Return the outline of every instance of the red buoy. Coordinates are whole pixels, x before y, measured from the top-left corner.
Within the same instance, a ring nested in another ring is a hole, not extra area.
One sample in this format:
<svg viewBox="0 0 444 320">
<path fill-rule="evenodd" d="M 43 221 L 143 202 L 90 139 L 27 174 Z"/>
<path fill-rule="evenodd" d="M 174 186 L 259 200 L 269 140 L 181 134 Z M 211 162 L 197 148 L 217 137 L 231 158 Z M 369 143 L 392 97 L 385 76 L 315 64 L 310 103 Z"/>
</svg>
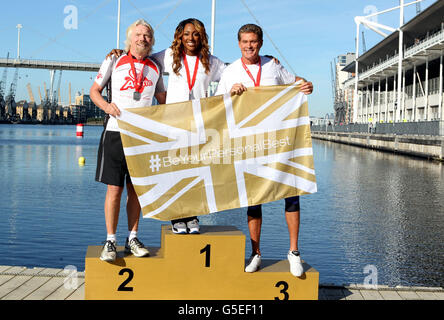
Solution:
<svg viewBox="0 0 444 320">
<path fill-rule="evenodd" d="M 83 135 L 83 126 L 84 128 L 83 124 L 80 123 L 76 125 L 76 135 L 77 137 L 81 137 L 82 139 Z"/>
</svg>

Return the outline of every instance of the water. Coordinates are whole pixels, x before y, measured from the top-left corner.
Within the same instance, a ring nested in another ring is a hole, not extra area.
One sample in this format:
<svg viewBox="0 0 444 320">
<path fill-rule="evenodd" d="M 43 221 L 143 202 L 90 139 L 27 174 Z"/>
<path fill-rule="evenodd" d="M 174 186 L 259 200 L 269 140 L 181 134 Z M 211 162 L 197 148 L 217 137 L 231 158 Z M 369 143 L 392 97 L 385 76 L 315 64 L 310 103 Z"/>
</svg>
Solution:
<svg viewBox="0 0 444 320">
<path fill-rule="evenodd" d="M 444 201 L 443 164 L 332 143 L 313 140 L 313 145 L 318 193 L 301 197 L 301 212 L 300 249 L 303 258 L 320 272 L 320 282 L 337 284 L 364 283 L 370 276 L 380 284 L 392 285 L 444 286 Z M 94 181 L 98 143 L 102 127 L 86 126 L 84 139 L 75 138 L 75 126 L 0 125 L 0 265 L 65 268 L 68 264 L 84 271 L 84 257 L 88 245 L 100 245 L 106 234 L 103 211 L 103 205 L 106 186 Z M 285 259 L 289 241 L 282 200 L 264 205 L 264 218 L 262 236 L 262 253 L 264 258 Z M 200 217 L 202 224 L 234 225 L 248 235 L 245 208 Z M 166 222 L 149 219 L 142 219 L 138 236 L 149 246 L 160 246 L 160 225 Z M 117 236 L 121 245 L 127 235 L 126 213 L 122 202 Z M 86 164 L 82 167 L 77 164 L 80 156 L 86 157 Z M 251 248 L 247 235 L 246 254 L 250 253 Z"/>
</svg>

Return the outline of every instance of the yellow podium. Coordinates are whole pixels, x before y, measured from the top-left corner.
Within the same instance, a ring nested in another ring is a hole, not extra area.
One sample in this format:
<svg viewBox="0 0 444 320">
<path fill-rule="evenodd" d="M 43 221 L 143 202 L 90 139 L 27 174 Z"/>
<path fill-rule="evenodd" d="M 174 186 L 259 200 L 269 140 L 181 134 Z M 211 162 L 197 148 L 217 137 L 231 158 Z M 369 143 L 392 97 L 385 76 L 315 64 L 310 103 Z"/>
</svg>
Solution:
<svg viewBox="0 0 444 320">
<path fill-rule="evenodd" d="M 89 246 L 85 260 L 85 299 L 178 300 L 318 300 L 319 272 L 304 262 L 304 274 L 300 277 L 294 277 L 289 271 L 289 262 L 285 260 L 263 260 L 259 271 L 252 273 L 245 273 L 245 235 L 234 226 L 200 226 L 201 234 L 175 235 L 169 225 L 162 225 L 161 234 L 161 247 L 148 247 L 151 256 L 139 258 L 124 253 L 124 247 L 117 247 L 118 252 L 116 261 L 112 263 L 101 261 L 99 257 L 103 246 Z"/>
</svg>

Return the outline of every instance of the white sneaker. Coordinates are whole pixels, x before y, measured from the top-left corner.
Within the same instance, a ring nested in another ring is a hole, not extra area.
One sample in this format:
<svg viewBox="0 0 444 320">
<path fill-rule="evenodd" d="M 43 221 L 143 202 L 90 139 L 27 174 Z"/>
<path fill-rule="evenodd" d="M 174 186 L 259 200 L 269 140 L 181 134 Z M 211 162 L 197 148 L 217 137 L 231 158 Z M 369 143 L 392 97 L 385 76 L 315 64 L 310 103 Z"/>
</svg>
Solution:
<svg viewBox="0 0 444 320">
<path fill-rule="evenodd" d="M 186 222 L 177 222 L 173 224 L 172 229 L 173 233 L 178 234 L 186 234 L 187 232 L 187 227 L 185 223 Z"/>
<path fill-rule="evenodd" d="M 196 218 L 192 220 L 187 222 L 186 224 L 188 229 L 188 233 L 193 234 L 199 234 L 200 232 L 199 226 L 199 222 Z"/>
<path fill-rule="evenodd" d="M 245 269 L 245 272 L 249 272 L 250 273 L 255 272 L 260 268 L 261 260 L 261 256 L 258 254 L 254 254 L 256 255 L 252 255 L 247 263 L 247 265 Z"/>
<path fill-rule="evenodd" d="M 125 252 L 128 253 L 132 253 L 134 256 L 139 257 L 149 256 L 149 250 L 144 246 L 142 242 L 139 241 L 137 237 L 136 237 L 129 241 L 128 242 L 128 238 L 126 239 L 125 248 Z"/>
<path fill-rule="evenodd" d="M 289 261 L 290 265 L 290 270 L 291 274 L 297 277 L 300 277 L 303 273 L 303 267 L 301 261 L 300 255 L 298 251 L 289 251 L 287 257 Z"/>
<path fill-rule="evenodd" d="M 117 251 L 116 250 L 116 243 L 115 241 L 107 240 L 104 244 L 104 245 L 101 252 L 100 259 L 103 261 L 112 262 L 116 260 Z"/>
</svg>

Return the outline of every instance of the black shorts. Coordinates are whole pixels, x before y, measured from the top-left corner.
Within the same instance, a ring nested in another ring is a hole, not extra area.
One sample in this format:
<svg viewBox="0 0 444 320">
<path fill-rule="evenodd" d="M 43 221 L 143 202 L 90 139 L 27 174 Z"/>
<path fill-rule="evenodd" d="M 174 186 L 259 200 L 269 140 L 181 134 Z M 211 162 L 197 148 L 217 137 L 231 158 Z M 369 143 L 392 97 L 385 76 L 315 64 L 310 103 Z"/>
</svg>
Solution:
<svg viewBox="0 0 444 320">
<path fill-rule="evenodd" d="M 285 198 L 285 211 L 289 212 L 293 212 L 300 211 L 300 205 L 299 196 L 295 196 L 293 197 Z M 253 206 L 249 206 L 247 211 L 247 215 L 254 218 L 261 218 L 262 214 L 261 205 L 257 205 Z"/>
<path fill-rule="evenodd" d="M 98 153 L 97 161 L 96 176 L 95 180 L 108 185 L 114 185 L 123 187 L 126 179 L 127 182 L 131 182 L 126 162 L 121 139 L 120 132 L 104 130 L 101 136 Z"/>
</svg>

